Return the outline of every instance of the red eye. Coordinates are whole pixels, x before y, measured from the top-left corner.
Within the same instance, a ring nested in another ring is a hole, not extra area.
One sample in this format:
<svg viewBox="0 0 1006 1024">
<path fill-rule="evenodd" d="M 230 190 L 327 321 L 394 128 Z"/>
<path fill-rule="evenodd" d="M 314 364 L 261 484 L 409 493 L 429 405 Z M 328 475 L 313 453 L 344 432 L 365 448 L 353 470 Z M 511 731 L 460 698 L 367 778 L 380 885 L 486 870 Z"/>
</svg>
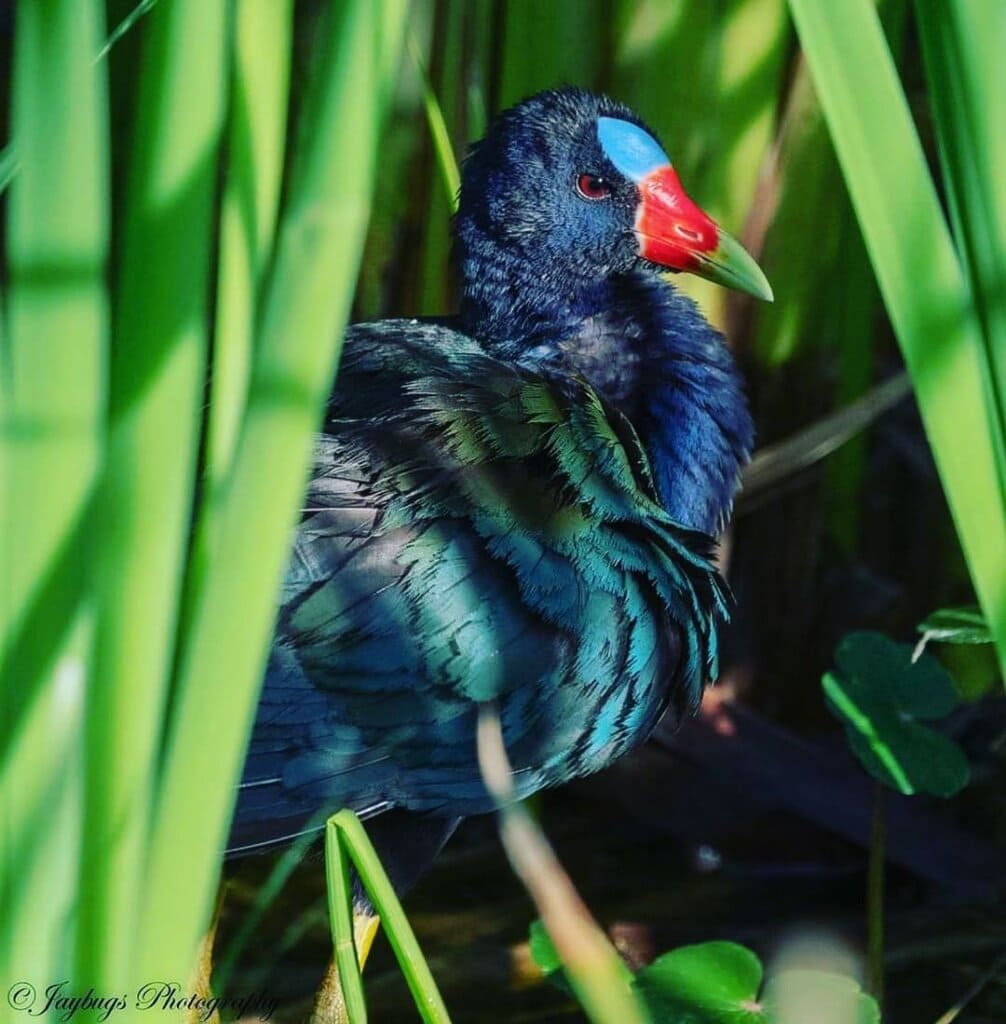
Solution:
<svg viewBox="0 0 1006 1024">
<path fill-rule="evenodd" d="M 579 194 L 584 198 L 590 200 L 600 200 L 608 198 L 611 194 L 612 189 L 610 184 L 604 179 L 591 174 L 581 174 L 577 180 L 576 187 Z"/>
</svg>

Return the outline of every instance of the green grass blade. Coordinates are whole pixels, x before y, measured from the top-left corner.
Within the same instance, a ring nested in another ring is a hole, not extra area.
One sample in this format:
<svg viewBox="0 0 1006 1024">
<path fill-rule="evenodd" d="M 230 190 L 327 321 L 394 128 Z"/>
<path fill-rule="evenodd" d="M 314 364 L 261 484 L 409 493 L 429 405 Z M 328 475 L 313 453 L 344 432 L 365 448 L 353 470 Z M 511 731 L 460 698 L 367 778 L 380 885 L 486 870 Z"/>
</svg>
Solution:
<svg viewBox="0 0 1006 1024">
<path fill-rule="evenodd" d="M 450 1024 L 449 1015 L 397 895 L 359 818 L 352 811 L 344 810 L 329 818 L 326 834 L 326 859 L 329 907 L 341 978 L 360 979 L 355 950 L 352 944 L 352 921 L 343 916 L 349 905 L 351 894 L 346 858 L 348 853 L 373 904 L 398 961 L 423 1021 L 427 1024 Z M 348 950 L 345 945 L 347 934 L 350 940 Z M 362 991 L 358 997 L 362 1004 Z"/>
<path fill-rule="evenodd" d="M 208 341 L 208 302 L 218 155 L 224 117 L 226 0 L 174 0 L 158 4 L 145 19 L 143 57 L 124 208 L 114 327 L 115 344 L 110 396 L 110 429 L 101 510 L 100 614 L 97 634 L 95 680 L 88 716 L 88 794 L 81 946 L 92 979 L 118 988 L 135 947 L 137 908 L 142 880 L 156 765 L 169 682 L 191 510 Z"/>
<path fill-rule="evenodd" d="M 351 1024 L 366 1024 L 367 1014 L 359 961 L 354 939 L 352 904 L 352 882 L 346 846 L 342 838 L 337 818 L 333 817 L 326 825 L 325 856 L 328 907 L 335 962 L 337 967 L 342 995 Z"/>
<path fill-rule="evenodd" d="M 460 173 L 442 110 L 428 76 L 419 46 L 414 34 L 410 32 L 406 38 L 409 52 L 420 78 L 424 108 L 445 193 L 445 197 L 453 213 L 456 209 L 458 193 L 460 189 Z"/>
<path fill-rule="evenodd" d="M 19 723 L 19 727 L 4 752 L 3 791 L 0 797 L 0 824 L 3 847 L 0 871 L 3 899 L 0 909 L 0 958 L 8 978 L 63 977 L 70 973 L 74 955 L 74 916 L 81 827 L 82 736 L 84 713 L 85 667 L 92 620 L 83 612 L 68 637 L 61 643 L 56 664 Z"/>
<path fill-rule="evenodd" d="M 463 5 L 467 15 L 464 45 L 467 60 L 462 79 L 457 83 L 464 95 L 464 110 L 466 129 L 466 141 L 483 138 L 489 122 L 490 68 L 492 64 L 492 51 L 495 38 L 493 29 L 496 6 L 493 0 L 469 0 Z"/>
<path fill-rule="evenodd" d="M 450 306 L 450 218 L 456 208 L 460 177 L 452 139 L 463 145 L 465 52 L 463 40 L 466 23 L 473 17 L 473 9 L 459 0 L 449 0 L 435 8 L 430 49 L 431 74 L 428 79 L 417 45 L 413 52 L 413 59 L 419 69 L 423 103 L 436 166 L 427 172 L 441 184 L 430 181 L 431 194 L 424 196 L 419 208 L 423 228 L 418 267 L 417 294 L 414 310 L 422 315 L 441 315 Z"/>
<path fill-rule="evenodd" d="M 962 255 L 985 334 L 990 377 L 999 416 L 999 436 L 1006 440 L 1006 173 L 1006 77 L 1001 66 L 1006 43 L 1006 6 L 998 0 L 916 0 L 917 20 L 924 53 L 929 92 L 934 112 L 940 153 L 958 247 Z"/>
<path fill-rule="evenodd" d="M 218 525 L 219 505 L 232 463 L 245 406 L 254 352 L 255 316 L 272 247 L 283 174 L 292 36 L 292 0 L 240 0 L 235 10 L 233 67 L 225 177 L 221 206 L 216 314 L 212 352 L 199 520 L 190 555 L 180 629 L 183 639 L 204 580 Z"/>
<path fill-rule="evenodd" d="M 28 4 L 15 53 L 13 132 L 22 171 L 12 184 L 7 239 L 10 284 L 7 305 L 9 331 L 3 363 L 4 408 L 3 437 L 8 475 L 3 504 L 4 586 L 10 614 L 4 639 L 4 657 L 20 620 L 50 577 L 59 551 L 73 533 L 91 498 L 98 463 L 105 405 L 105 358 L 107 342 L 107 299 L 104 282 L 108 243 L 106 98 L 104 78 L 84 61 L 80 37 L 92 38 L 98 13 L 88 5 L 73 13 L 64 1 L 45 14 Z M 72 620 L 67 616 L 56 622 L 35 618 L 35 629 L 51 631 L 33 640 L 49 647 L 51 659 Z M 25 697 L 33 680 L 18 678 L 18 693 Z M 67 176 L 65 166 L 80 164 L 78 177 Z M 67 104 L 63 90 L 73 90 L 75 103 Z"/>
<path fill-rule="evenodd" d="M 104 59 L 120 39 L 133 29 L 143 16 L 149 12 L 159 0 L 140 0 L 132 10 L 120 21 L 109 35 L 98 54 L 98 59 Z"/>
<path fill-rule="evenodd" d="M 19 4 L 14 50 L 11 154 L 17 152 L 18 172 L 11 182 L 7 228 L 7 331 L 0 332 L 0 456 L 4 475 L 0 503 L 0 662 L 2 666 L 2 838 L 0 842 L 0 890 L 4 892 L 0 944 L 11 977 L 52 977 L 72 963 L 72 917 L 80 837 L 81 765 L 80 737 L 91 619 L 81 582 L 90 576 L 90 514 L 99 465 L 104 416 L 108 312 L 105 278 L 108 243 L 108 139 L 106 70 L 94 66 L 94 55 L 104 35 L 103 5 L 95 0 Z"/>
<path fill-rule="evenodd" d="M 996 636 L 1001 660 L 1006 666 L 1006 495 L 995 442 L 998 420 L 991 405 L 983 340 L 975 307 L 958 259 L 875 11 L 868 0 L 847 0 L 840 12 L 818 0 L 789 0 L 878 280 L 912 379 L 927 433 L 979 600 Z"/>
<path fill-rule="evenodd" d="M 17 156 L 13 145 L 9 145 L 0 150 L 0 194 L 2 194 L 13 178 L 17 169 Z"/>
<path fill-rule="evenodd" d="M 206 456 L 207 494 L 215 495 L 230 468 L 244 406 L 251 363 L 256 303 L 271 250 L 278 208 L 284 157 L 292 30 L 292 0 L 238 0 L 235 22 L 235 47 L 227 167 L 221 214 L 219 276 Z"/>
<path fill-rule="evenodd" d="M 857 224 L 849 219 L 851 214 L 823 115 L 805 61 L 798 61 L 779 133 L 777 159 L 773 171 L 778 177 L 778 199 L 765 240 L 762 261 L 777 293 L 775 302 L 758 307 L 754 344 L 758 360 L 771 369 L 785 365 L 802 347 L 821 342 L 822 334 L 843 332 L 845 317 L 836 315 L 849 266 L 838 259 L 841 248 L 848 247 L 848 235 L 859 237 Z M 836 265 L 843 267 L 841 276 L 832 271 Z M 836 211 L 836 204 L 844 208 L 845 218 Z M 836 338 L 836 348 L 841 351 L 842 338 Z M 860 260 L 870 273 L 864 253 Z"/>
<path fill-rule="evenodd" d="M 596 87 L 603 72 L 608 43 L 609 5 L 603 0 L 550 0 L 546 4 L 535 0 L 510 0 L 502 9 L 502 37 L 499 41 L 499 80 L 497 87 L 498 108 L 503 109 L 542 89 L 573 83 L 587 87 Z"/>
<path fill-rule="evenodd" d="M 228 487 L 220 509 L 219 543 L 192 625 L 192 636 L 182 666 L 163 773 L 141 929 L 141 974 L 184 976 L 210 908 L 219 851 L 225 835 L 264 666 L 275 610 L 276 594 L 310 458 L 312 437 L 332 376 L 356 278 L 377 161 L 380 124 L 388 96 L 387 69 L 395 66 L 406 7 L 402 0 L 349 0 L 333 7 L 320 40 L 319 58 L 299 128 L 300 150 L 280 225 L 248 406 Z"/>
</svg>

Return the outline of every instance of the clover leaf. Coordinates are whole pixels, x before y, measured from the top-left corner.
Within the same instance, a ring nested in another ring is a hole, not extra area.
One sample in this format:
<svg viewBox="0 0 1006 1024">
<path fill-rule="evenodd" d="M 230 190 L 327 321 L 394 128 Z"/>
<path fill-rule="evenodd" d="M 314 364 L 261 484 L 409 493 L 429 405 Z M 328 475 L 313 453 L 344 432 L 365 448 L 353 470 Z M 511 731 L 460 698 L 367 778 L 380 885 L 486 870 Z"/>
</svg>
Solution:
<svg viewBox="0 0 1006 1024">
<path fill-rule="evenodd" d="M 788 969 L 769 977 L 763 989 L 763 967 L 757 955 L 743 946 L 727 941 L 713 941 L 682 947 L 664 954 L 632 976 L 632 987 L 645 1006 L 653 1024 L 809 1024 L 880 1024 L 878 1004 L 850 977 L 820 970 Z M 540 920 L 531 925 L 530 948 L 532 957 L 548 979 L 571 993 L 563 977 L 562 964 Z"/>
<path fill-rule="evenodd" d="M 852 750 L 871 776 L 907 795 L 922 792 L 944 797 L 953 795 L 966 785 L 969 775 L 967 760 L 957 744 L 920 722 L 944 717 L 959 703 L 951 677 L 938 661 L 924 653 L 913 662 L 911 646 L 897 644 L 881 634 L 863 632 L 847 635 L 836 650 L 837 671 L 826 674 L 821 682 L 830 708 L 843 723 Z"/>
<path fill-rule="evenodd" d="M 878 1004 L 850 977 L 823 971 L 790 969 L 771 976 L 762 990 L 763 967 L 757 956 L 745 947 L 729 942 L 715 941 L 674 949 L 637 973 L 633 984 L 644 1000 L 656 1024 L 848 1024 L 880 1024 Z"/>
<path fill-rule="evenodd" d="M 762 977 L 762 966 L 757 956 L 745 947 L 729 942 L 715 941 L 678 948 L 663 955 L 635 975 L 633 986 L 641 994 L 655 1022 L 681 1024 L 764 1024 L 766 1017 L 758 998 Z"/>
</svg>

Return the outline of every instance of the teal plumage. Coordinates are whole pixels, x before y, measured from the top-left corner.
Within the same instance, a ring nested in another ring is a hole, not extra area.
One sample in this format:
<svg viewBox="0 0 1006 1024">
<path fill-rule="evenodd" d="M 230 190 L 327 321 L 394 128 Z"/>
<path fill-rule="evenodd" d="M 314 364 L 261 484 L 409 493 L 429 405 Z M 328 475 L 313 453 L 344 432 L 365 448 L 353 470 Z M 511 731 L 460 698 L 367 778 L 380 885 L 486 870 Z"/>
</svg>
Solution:
<svg viewBox="0 0 1006 1024">
<path fill-rule="evenodd" d="M 716 667 L 718 625 L 727 617 L 728 593 L 710 558 L 751 444 L 751 426 L 738 377 L 720 337 L 629 243 L 637 186 L 626 183 L 622 208 L 576 197 L 581 166 L 616 178 L 596 140 L 597 117 L 634 117 L 612 101 L 569 90 L 536 97 L 507 115 L 467 162 L 456 230 L 463 296 L 461 317 L 436 321 L 398 320 L 352 326 L 347 333 L 339 375 L 317 443 L 315 462 L 279 603 L 276 630 L 231 832 L 229 852 L 262 848 L 300 833 L 319 812 L 349 807 L 368 818 L 394 810 L 384 821 L 422 821 L 424 852 L 410 855 L 397 824 L 388 843 L 407 861 L 427 859 L 459 818 L 493 808 L 479 773 L 475 735 L 480 705 L 497 706 L 519 796 L 598 770 L 641 743 L 668 707 L 678 716 L 693 710 Z M 528 240 L 553 231 L 548 262 L 529 268 Z M 593 272 L 576 253 L 602 258 Z M 524 225 L 521 202 L 537 205 Z M 391 864 L 396 881 L 415 876 Z"/>
<path fill-rule="evenodd" d="M 320 803 L 368 812 L 386 805 L 454 815 L 481 813 L 492 807 L 478 772 L 473 732 L 478 702 L 496 701 L 522 795 L 605 766 L 648 733 L 673 696 L 678 713 L 694 706 L 717 655 L 715 621 L 727 611 L 723 584 L 709 562 L 709 539 L 672 522 L 659 503 L 645 453 L 632 426 L 582 379 L 523 371 L 489 356 L 478 344 L 450 328 L 405 321 L 354 327 L 347 341 L 339 388 L 329 410 L 285 588 L 268 680 L 246 774 L 241 820 L 250 835 L 307 817 Z"/>
</svg>

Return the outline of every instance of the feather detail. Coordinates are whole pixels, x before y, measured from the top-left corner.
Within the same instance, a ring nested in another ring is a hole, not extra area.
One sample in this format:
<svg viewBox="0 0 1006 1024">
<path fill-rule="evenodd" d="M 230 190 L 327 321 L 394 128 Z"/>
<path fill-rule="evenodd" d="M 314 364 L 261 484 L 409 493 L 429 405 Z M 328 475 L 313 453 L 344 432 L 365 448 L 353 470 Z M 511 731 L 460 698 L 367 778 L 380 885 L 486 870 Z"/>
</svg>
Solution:
<svg viewBox="0 0 1006 1024">
<path fill-rule="evenodd" d="M 232 833 L 231 850 L 293 834 L 319 807 L 390 808 L 458 816 L 488 811 L 492 805 L 479 777 L 474 736 L 478 702 L 496 701 L 520 796 L 599 769 L 642 741 L 670 703 L 678 715 L 694 708 L 716 660 L 716 625 L 727 616 L 728 591 L 709 561 L 712 539 L 675 523 L 660 502 L 647 455 L 631 423 L 581 377 L 545 367 L 538 372 L 495 358 L 468 336 L 443 325 L 390 321 L 349 330 L 339 384 L 317 444 L 315 467 L 282 593 L 276 632 Z"/>
</svg>

